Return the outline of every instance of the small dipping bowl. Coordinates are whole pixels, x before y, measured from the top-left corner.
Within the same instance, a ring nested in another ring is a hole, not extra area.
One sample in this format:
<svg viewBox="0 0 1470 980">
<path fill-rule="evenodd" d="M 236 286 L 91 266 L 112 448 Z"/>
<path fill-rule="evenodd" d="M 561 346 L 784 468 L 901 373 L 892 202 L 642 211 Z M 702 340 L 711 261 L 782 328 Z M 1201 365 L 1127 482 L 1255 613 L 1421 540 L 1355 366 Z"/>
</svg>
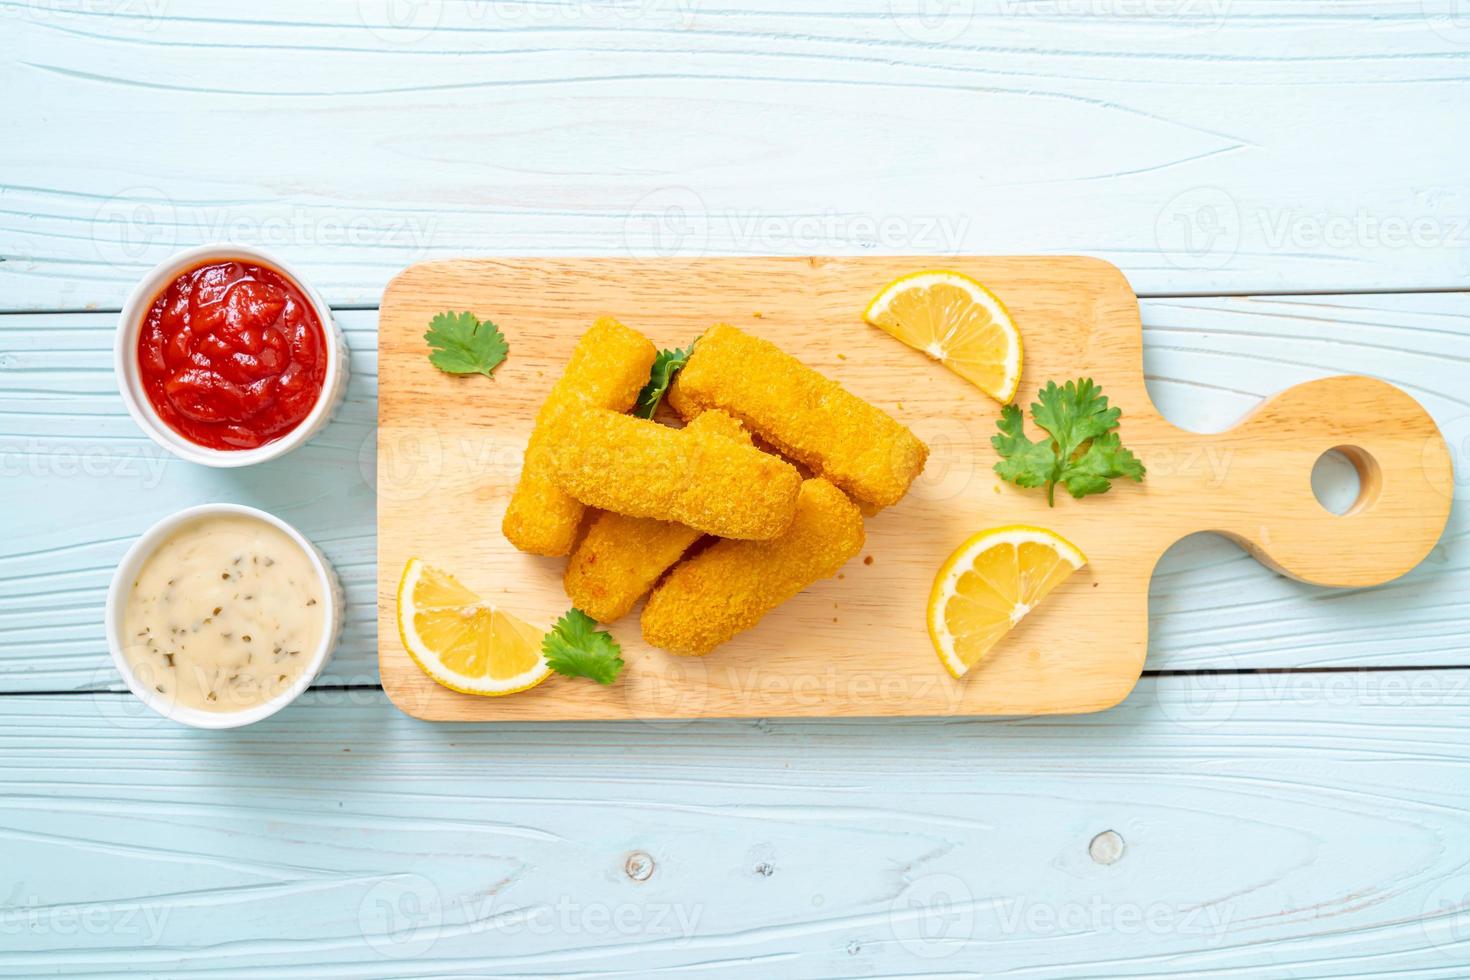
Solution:
<svg viewBox="0 0 1470 980">
<path fill-rule="evenodd" d="M 129 413 L 151 439 L 181 459 L 214 467 L 240 467 L 275 459 L 305 443 L 326 426 L 344 396 L 348 377 L 348 360 L 345 340 L 326 303 L 308 281 L 283 261 L 264 249 L 229 243 L 213 243 L 178 252 L 152 269 L 135 287 L 122 307 L 115 339 L 114 366 L 118 387 Z M 175 430 L 160 417 L 144 387 L 138 351 L 141 328 L 156 298 L 182 274 L 203 265 L 233 260 L 268 267 L 293 283 L 310 304 L 324 332 L 326 362 L 322 388 L 310 413 L 294 428 L 278 438 L 252 449 L 216 449 L 196 443 Z"/>
<path fill-rule="evenodd" d="M 207 504 L 184 509 L 154 524 L 129 548 L 114 573 L 108 593 L 105 614 L 105 625 L 112 661 L 131 691 L 147 706 L 164 717 L 196 728 L 223 729 L 248 725 L 271 716 L 296 699 L 321 673 L 337 644 L 343 624 L 345 600 L 334 569 L 318 549 L 293 526 L 268 513 L 252 507 L 233 504 Z M 213 711 L 178 703 L 138 676 L 125 651 L 130 639 L 123 636 L 126 607 L 146 563 L 175 532 L 195 521 L 220 517 L 242 517 L 257 520 L 284 533 L 299 548 L 319 580 L 323 609 L 321 640 L 305 661 L 298 676 L 286 687 L 266 701 L 232 710 Z"/>
</svg>

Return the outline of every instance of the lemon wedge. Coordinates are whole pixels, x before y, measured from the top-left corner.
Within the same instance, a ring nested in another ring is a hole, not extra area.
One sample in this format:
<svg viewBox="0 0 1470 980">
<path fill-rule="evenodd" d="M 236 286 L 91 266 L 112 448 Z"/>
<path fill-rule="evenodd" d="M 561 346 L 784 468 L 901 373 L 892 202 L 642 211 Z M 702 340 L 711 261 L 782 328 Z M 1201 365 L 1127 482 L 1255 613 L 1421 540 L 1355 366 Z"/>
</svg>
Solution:
<svg viewBox="0 0 1470 980">
<path fill-rule="evenodd" d="M 542 654 L 543 632 L 487 602 L 446 573 L 415 558 L 406 563 L 397 595 L 397 620 L 403 645 L 414 662 L 437 682 L 460 693 L 495 696 L 521 692 L 543 682 L 552 672 Z"/>
<path fill-rule="evenodd" d="M 994 646 L 1051 591 L 1087 562 L 1082 552 L 1059 535 L 1038 526 L 1012 525 L 979 532 L 962 544 L 942 566 L 935 579 L 928 605 L 928 628 L 938 656 L 951 675 L 958 679 L 984 659 Z"/>
<path fill-rule="evenodd" d="M 1004 405 L 1016 395 L 1022 371 L 1022 342 L 1019 330 L 1001 300 L 977 280 L 950 270 L 928 270 L 900 277 L 884 287 L 866 308 L 864 320 L 935 359 Z"/>
</svg>

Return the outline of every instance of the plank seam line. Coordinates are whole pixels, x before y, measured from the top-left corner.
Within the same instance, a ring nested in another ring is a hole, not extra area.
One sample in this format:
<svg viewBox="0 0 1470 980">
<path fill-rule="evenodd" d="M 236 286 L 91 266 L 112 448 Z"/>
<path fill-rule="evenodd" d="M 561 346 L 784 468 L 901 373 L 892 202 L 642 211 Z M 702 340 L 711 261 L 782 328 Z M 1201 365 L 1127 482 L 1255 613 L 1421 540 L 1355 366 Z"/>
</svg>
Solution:
<svg viewBox="0 0 1470 980">
<path fill-rule="evenodd" d="M 1456 286 L 1437 286 L 1417 288 L 1311 289 L 1180 292 L 1148 292 L 1135 294 L 1139 300 L 1158 300 L 1204 298 L 1239 298 L 1315 296 L 1360 296 L 1470 293 L 1470 284 Z"/>
<path fill-rule="evenodd" d="M 1356 289 L 1348 288 L 1315 289 L 1307 288 L 1224 291 L 1144 292 L 1135 294 L 1138 300 L 1293 297 L 1312 296 L 1363 296 L 1470 293 L 1470 283 L 1453 286 L 1442 286 Z M 0 308 L 0 316 L 35 316 L 88 314 L 119 315 L 121 308 L 95 308 L 54 308 L 40 309 Z M 333 311 L 350 312 L 379 311 L 380 304 L 328 304 Z"/>
<path fill-rule="evenodd" d="M 0 308 L 0 317 L 9 316 L 30 316 L 75 315 L 86 314 L 116 316 L 122 312 L 120 308 L 87 307 L 83 308 L 50 308 L 44 309 Z M 338 304 L 328 303 L 329 307 L 335 312 L 354 312 L 377 311 L 381 308 L 378 304 Z"/>
<path fill-rule="evenodd" d="M 1141 677 L 1160 678 L 1203 676 L 1268 674 L 1349 674 L 1470 670 L 1470 664 L 1455 664 L 1451 665 L 1391 665 L 1352 667 L 1299 667 L 1170 669 L 1144 670 Z"/>
<path fill-rule="evenodd" d="M 1470 671 L 1470 664 L 1458 665 L 1426 665 L 1376 666 L 1353 668 L 1331 667 L 1279 668 L 1248 668 L 1180 670 L 1145 670 L 1140 677 L 1147 678 L 1163 678 L 1232 675 L 1339 674 L 1386 673 L 1442 671 Z M 132 696 L 129 690 L 96 689 L 92 690 L 64 690 L 0 691 L 0 697 L 47 697 L 112 695 L 117 696 Z M 363 684 L 313 685 L 307 692 L 381 692 L 381 685 Z"/>
<path fill-rule="evenodd" d="M 122 696 L 132 696 L 132 692 L 126 689 L 117 690 L 111 689 L 73 690 L 0 691 L 0 698 L 13 696 L 24 697 L 60 697 L 67 696 L 90 697 L 101 695 Z M 382 685 L 368 684 L 349 684 L 345 685 L 314 685 L 306 689 L 303 693 L 318 692 L 382 692 Z"/>
</svg>

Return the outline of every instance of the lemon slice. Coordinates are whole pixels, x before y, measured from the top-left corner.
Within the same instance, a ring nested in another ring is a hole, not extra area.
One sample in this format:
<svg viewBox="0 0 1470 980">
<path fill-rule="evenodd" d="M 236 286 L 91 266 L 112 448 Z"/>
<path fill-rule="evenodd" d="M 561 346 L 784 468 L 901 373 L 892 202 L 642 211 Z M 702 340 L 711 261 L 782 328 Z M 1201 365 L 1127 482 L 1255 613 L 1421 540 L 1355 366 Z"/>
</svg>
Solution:
<svg viewBox="0 0 1470 980">
<path fill-rule="evenodd" d="M 1013 320 L 1000 299 L 976 280 L 955 271 L 929 270 L 900 277 L 883 288 L 868 306 L 863 319 L 906 344 L 929 355 L 1003 404 L 1012 401 L 1020 381 L 1022 365 L 1022 338 Z"/>
<path fill-rule="evenodd" d="M 462 693 L 481 695 L 504 695 L 526 690 L 544 681 L 552 672 L 541 652 L 544 632 L 488 603 L 446 573 L 413 558 L 405 566 L 397 597 L 397 618 L 402 643 L 414 662 L 438 683 Z"/>
<path fill-rule="evenodd" d="M 933 584 L 928 607 L 928 625 L 931 638 L 944 667 L 958 679 L 977 663 L 981 662 L 993 647 L 1052 590 L 1087 562 L 1082 552 L 1059 535 L 1040 527 L 1014 525 L 978 532 L 958 548 L 942 566 Z"/>
</svg>

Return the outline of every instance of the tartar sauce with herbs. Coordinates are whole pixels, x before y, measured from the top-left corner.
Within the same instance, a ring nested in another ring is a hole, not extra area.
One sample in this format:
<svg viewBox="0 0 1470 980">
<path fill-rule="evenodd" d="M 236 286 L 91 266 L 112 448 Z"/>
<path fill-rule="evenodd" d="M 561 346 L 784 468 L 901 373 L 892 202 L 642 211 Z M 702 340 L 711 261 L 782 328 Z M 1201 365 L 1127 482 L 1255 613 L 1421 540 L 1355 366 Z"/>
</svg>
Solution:
<svg viewBox="0 0 1470 980">
<path fill-rule="evenodd" d="M 224 514 L 199 518 L 176 529 L 142 566 L 123 611 L 123 640 L 126 657 L 140 681 L 178 705 L 227 713 L 264 703 L 291 686 L 307 666 L 321 642 L 325 625 L 325 602 L 318 573 L 301 546 L 279 528 L 247 515 Z"/>
</svg>

